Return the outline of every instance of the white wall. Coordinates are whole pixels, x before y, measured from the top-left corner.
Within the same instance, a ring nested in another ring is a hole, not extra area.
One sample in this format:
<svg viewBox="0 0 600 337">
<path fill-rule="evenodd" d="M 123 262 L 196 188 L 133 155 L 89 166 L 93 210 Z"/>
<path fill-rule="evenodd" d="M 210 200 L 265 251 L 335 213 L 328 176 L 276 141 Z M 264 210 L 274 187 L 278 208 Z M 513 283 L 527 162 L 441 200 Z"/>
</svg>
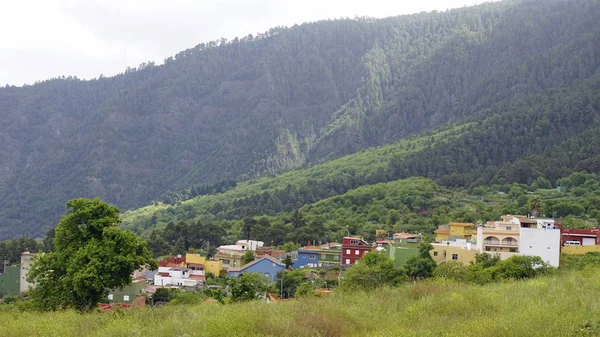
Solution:
<svg viewBox="0 0 600 337">
<path fill-rule="evenodd" d="M 27 282 L 27 275 L 32 265 L 35 254 L 27 252 L 23 252 L 21 256 L 20 273 L 20 292 L 25 292 L 33 288 L 34 284 Z"/>
<path fill-rule="evenodd" d="M 526 228 L 520 228 L 519 251 L 521 255 L 539 256 L 546 262 L 555 267 L 559 267 L 560 243 L 560 229 Z"/>
</svg>

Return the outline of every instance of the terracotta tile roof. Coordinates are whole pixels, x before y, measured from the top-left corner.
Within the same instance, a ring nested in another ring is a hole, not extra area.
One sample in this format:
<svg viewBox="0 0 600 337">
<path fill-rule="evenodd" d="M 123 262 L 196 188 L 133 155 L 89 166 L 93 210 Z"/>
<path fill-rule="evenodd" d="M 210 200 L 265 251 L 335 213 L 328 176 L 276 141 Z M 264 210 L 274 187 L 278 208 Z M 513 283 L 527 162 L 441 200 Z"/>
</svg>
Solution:
<svg viewBox="0 0 600 337">
<path fill-rule="evenodd" d="M 434 233 L 439 234 L 449 234 L 450 230 L 448 229 L 436 229 L 434 232 Z"/>
<path fill-rule="evenodd" d="M 393 234 L 393 237 L 406 239 L 415 238 L 419 236 L 417 235 L 408 233 L 401 232 Z"/>
</svg>

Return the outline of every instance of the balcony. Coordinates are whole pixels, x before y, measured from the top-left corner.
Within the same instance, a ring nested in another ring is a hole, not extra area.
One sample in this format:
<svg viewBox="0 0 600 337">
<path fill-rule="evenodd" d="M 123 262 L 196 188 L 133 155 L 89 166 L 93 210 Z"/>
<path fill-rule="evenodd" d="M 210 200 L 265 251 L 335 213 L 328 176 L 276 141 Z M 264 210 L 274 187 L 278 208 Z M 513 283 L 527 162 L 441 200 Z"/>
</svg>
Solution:
<svg viewBox="0 0 600 337">
<path fill-rule="evenodd" d="M 516 242 L 509 242 L 491 241 L 484 241 L 483 244 L 485 246 L 489 246 L 508 247 L 518 247 L 518 243 Z"/>
</svg>

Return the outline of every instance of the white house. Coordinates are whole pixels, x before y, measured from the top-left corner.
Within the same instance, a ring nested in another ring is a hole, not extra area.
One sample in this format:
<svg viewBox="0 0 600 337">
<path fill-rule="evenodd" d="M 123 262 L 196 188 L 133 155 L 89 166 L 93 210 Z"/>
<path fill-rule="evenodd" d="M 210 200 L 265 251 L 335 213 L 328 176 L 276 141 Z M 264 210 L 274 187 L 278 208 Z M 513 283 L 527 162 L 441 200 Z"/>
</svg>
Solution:
<svg viewBox="0 0 600 337">
<path fill-rule="evenodd" d="M 522 255 L 539 256 L 546 262 L 555 267 L 559 267 L 560 247 L 561 231 L 553 225 L 545 228 L 520 228 L 519 253 Z"/>
<path fill-rule="evenodd" d="M 154 285 L 161 286 L 171 286 L 194 287 L 198 285 L 202 281 L 204 277 L 204 272 L 201 270 L 191 270 L 186 268 L 176 267 L 160 267 L 154 277 Z"/>
</svg>

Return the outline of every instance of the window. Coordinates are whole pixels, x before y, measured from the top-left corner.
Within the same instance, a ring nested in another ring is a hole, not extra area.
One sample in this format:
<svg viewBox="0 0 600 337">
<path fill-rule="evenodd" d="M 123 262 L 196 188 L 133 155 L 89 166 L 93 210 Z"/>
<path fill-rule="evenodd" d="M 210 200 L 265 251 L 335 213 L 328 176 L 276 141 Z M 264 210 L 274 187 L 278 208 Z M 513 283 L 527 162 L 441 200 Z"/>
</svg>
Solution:
<svg viewBox="0 0 600 337">
<path fill-rule="evenodd" d="M 434 256 L 438 256 L 438 252 L 436 251 L 434 251 L 433 254 Z"/>
<path fill-rule="evenodd" d="M 130 298 L 129 295 L 124 295 L 123 298 L 124 301 L 127 302 L 131 299 Z"/>
<path fill-rule="evenodd" d="M 306 254 L 302 254 L 302 258 L 306 258 Z"/>
<path fill-rule="evenodd" d="M 351 252 L 350 249 L 347 249 L 346 251 L 346 255 L 347 253 L 348 255 L 352 253 Z"/>
<path fill-rule="evenodd" d="M 458 260 L 458 254 L 452 254 L 452 260 Z"/>
<path fill-rule="evenodd" d="M 321 254 L 320 257 L 320 259 L 325 259 L 328 257 L 324 254 Z"/>
<path fill-rule="evenodd" d="M 312 255 L 312 253 L 309 257 L 309 259 L 315 259 L 315 255 Z"/>
<path fill-rule="evenodd" d="M 512 229 L 512 227 L 508 226 L 506 228 L 507 231 L 511 231 Z"/>
<path fill-rule="evenodd" d="M 355 255 L 359 255 L 360 254 L 359 250 L 355 250 Z"/>
<path fill-rule="evenodd" d="M 350 264 L 350 259 L 346 259 L 346 264 Z"/>
<path fill-rule="evenodd" d="M 338 255 L 334 255 L 333 258 L 335 261 L 339 260 L 340 258 L 340 256 Z"/>
<path fill-rule="evenodd" d="M 112 301 L 114 297 L 113 294 L 109 294 L 108 296 L 108 300 L 111 300 Z"/>
</svg>

